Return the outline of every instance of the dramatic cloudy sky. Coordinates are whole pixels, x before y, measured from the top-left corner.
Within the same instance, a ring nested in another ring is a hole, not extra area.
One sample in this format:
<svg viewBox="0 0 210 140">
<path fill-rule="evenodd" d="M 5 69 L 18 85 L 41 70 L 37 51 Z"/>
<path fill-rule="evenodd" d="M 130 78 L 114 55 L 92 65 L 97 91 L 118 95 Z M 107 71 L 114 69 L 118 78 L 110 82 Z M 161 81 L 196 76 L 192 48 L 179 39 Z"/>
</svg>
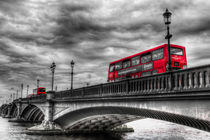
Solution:
<svg viewBox="0 0 210 140">
<path fill-rule="evenodd" d="M 87 81 L 90 85 L 106 82 L 107 78 L 108 65 L 111 61 L 148 49 L 166 42 L 164 38 L 165 34 L 165 27 L 163 20 L 162 14 L 167 7 L 172 13 L 172 20 L 171 31 L 173 35 L 172 43 L 186 46 L 188 63 L 189 67 L 206 64 L 210 63 L 210 11 L 209 13 L 210 2 L 206 0 L 177 0 L 175 1 L 167 0 L 70 0 L 0 0 L 0 92 L 2 99 L 8 97 L 9 94 L 19 90 L 22 82 L 24 85 L 24 94 L 26 94 L 26 84 L 30 85 L 30 93 L 36 86 L 36 80 L 40 79 L 40 85 L 45 87 L 50 88 L 51 72 L 49 67 L 54 60 L 56 64 L 55 83 L 60 91 L 70 87 L 70 62 L 73 58 L 75 62 L 75 87 L 80 87 L 86 85 Z"/>
</svg>

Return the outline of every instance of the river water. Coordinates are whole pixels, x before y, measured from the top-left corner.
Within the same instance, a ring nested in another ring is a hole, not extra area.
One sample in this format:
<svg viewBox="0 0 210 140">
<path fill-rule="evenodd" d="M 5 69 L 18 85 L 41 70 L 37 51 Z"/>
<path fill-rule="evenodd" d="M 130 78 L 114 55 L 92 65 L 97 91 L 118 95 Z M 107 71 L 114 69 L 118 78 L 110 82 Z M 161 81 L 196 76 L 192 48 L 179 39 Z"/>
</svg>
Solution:
<svg viewBox="0 0 210 140">
<path fill-rule="evenodd" d="M 23 133 L 22 133 L 24 129 L 33 125 L 34 124 L 24 124 L 8 122 L 8 119 L 2 118 L 0 116 L 0 140 L 210 140 L 210 133 L 192 128 L 167 122 L 157 120 L 149 119 L 145 119 L 133 122 L 127 124 L 127 126 L 132 127 L 134 128 L 135 132 L 131 133 L 128 133 L 121 136 L 103 135 L 87 135 L 65 136 L 49 136 L 31 135 L 27 135 Z"/>
</svg>

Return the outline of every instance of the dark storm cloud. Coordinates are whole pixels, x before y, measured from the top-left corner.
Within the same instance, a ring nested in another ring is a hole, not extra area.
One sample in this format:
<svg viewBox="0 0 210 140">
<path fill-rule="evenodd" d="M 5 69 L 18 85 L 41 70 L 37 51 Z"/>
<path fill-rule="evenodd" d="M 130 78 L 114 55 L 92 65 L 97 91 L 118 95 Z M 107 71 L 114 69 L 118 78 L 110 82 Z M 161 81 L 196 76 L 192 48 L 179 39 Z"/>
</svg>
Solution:
<svg viewBox="0 0 210 140">
<path fill-rule="evenodd" d="M 190 20 L 185 21 L 188 23 L 186 23 L 181 27 L 180 28 L 177 32 L 179 35 L 198 35 L 206 32 L 210 32 L 210 19 L 206 19 L 206 17 L 202 17 L 204 18 L 198 18 Z M 191 24 L 192 23 L 194 24 Z"/>
<path fill-rule="evenodd" d="M 22 8 L 21 10 L 20 8 L 22 4 L 22 2 L 24 2 L 24 0 L 22 1 L 18 0 L 1 0 L 0 3 L 1 11 L 2 11 L 9 14 L 14 12 L 14 8 L 15 10 L 20 9 L 18 11 L 22 11 Z"/>
<path fill-rule="evenodd" d="M 108 37 L 109 31 L 113 29 L 113 27 L 105 26 L 99 24 L 91 15 L 91 14 L 95 7 L 88 5 L 74 5 L 68 4 L 70 5 L 61 5 L 60 9 L 60 13 L 58 18 L 57 21 L 58 27 L 53 35 L 57 36 L 57 40 L 55 40 L 55 42 L 61 44 L 65 45 L 65 44 L 69 45 L 73 45 L 79 43 L 84 40 L 100 41 L 101 40 Z"/>
</svg>

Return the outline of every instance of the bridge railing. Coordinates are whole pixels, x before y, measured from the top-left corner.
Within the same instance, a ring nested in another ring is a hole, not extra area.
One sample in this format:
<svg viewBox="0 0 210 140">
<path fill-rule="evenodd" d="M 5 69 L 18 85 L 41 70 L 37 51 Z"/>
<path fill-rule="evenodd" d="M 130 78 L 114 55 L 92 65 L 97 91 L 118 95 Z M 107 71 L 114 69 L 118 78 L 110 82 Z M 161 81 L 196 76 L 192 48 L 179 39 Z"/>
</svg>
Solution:
<svg viewBox="0 0 210 140">
<path fill-rule="evenodd" d="M 72 90 L 68 90 L 64 91 L 56 92 L 54 96 L 55 99 L 81 98 L 98 97 L 118 96 L 131 95 L 141 95 L 145 96 L 153 94 L 164 94 L 178 92 L 194 91 L 199 90 L 199 91 L 206 90 L 210 90 L 210 65 L 204 65 L 206 66 L 202 66 L 169 72 L 147 76 L 139 78 L 133 79 L 129 79 L 121 81 L 109 83 L 101 84 L 93 86 L 85 87 Z M 46 99 L 46 95 L 38 95 L 40 96 L 35 96 L 28 98 L 24 98 L 21 100 L 39 100 Z"/>
<path fill-rule="evenodd" d="M 94 97 L 117 96 L 124 96 L 125 94 L 130 95 L 135 94 L 139 95 L 156 94 L 160 94 L 186 91 L 199 90 L 204 90 L 209 89 L 210 85 L 210 65 L 205 65 L 207 66 L 203 66 L 180 70 L 149 76 L 133 79 L 129 79 L 121 81 L 110 83 L 108 83 L 92 86 L 80 88 L 77 89 L 58 92 L 55 94 L 55 98 L 73 98 Z"/>
</svg>

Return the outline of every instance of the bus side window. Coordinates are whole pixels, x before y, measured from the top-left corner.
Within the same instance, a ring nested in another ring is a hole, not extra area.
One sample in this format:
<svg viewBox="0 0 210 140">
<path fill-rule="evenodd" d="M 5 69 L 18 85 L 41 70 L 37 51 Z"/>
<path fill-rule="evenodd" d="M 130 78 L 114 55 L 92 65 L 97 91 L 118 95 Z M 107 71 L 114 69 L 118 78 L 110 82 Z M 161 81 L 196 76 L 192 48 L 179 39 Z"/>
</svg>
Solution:
<svg viewBox="0 0 210 140">
<path fill-rule="evenodd" d="M 113 72 L 114 70 L 115 64 L 110 64 L 110 70 L 108 71 Z"/>
<path fill-rule="evenodd" d="M 151 61 L 151 52 L 147 52 L 149 53 L 142 54 L 141 57 L 141 63 L 146 63 Z"/>
<path fill-rule="evenodd" d="M 115 70 L 119 70 L 122 69 L 122 62 L 117 62 L 115 65 Z"/>
<path fill-rule="evenodd" d="M 140 64 L 140 56 L 135 56 L 137 57 L 133 57 L 131 60 L 132 62 L 132 66 L 134 66 Z"/>
<path fill-rule="evenodd" d="M 152 52 L 152 59 L 153 61 L 156 60 L 162 59 L 164 56 L 164 49 L 162 48 L 155 50 Z"/>
<path fill-rule="evenodd" d="M 123 63 L 123 68 L 127 68 L 130 67 L 130 63 L 131 65 L 130 60 L 131 59 L 126 59 L 128 60 L 124 60 Z"/>
</svg>

